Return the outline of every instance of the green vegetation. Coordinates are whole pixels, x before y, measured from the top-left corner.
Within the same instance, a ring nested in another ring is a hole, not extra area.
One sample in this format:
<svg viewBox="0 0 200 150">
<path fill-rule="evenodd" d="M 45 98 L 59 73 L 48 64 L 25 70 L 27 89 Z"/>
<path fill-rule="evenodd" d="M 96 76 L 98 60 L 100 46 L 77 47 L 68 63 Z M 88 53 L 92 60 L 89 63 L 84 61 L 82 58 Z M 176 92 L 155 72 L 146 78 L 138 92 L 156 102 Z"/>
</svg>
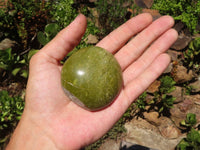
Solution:
<svg viewBox="0 0 200 150">
<path fill-rule="evenodd" d="M 35 33 L 38 29 L 42 29 L 45 24 L 47 23 L 48 17 L 48 12 L 50 8 L 50 0 L 49 3 L 44 2 L 44 0 L 37 2 L 35 2 L 35 0 L 26 1 L 20 0 L 8 0 L 8 2 L 7 6 L 2 9 L 0 9 L 0 31 L 4 31 L 0 38 L 0 40 L 1 40 L 7 37 L 8 38 L 15 40 L 17 40 L 17 43 L 23 47 L 20 47 L 26 49 L 32 41 L 32 37 L 33 38 Z"/>
<path fill-rule="evenodd" d="M 147 94 L 145 91 L 143 94 L 139 96 L 135 103 L 135 104 L 138 110 L 139 109 L 142 111 L 144 111 L 146 106 L 149 104 L 146 102 L 146 98 Z"/>
<path fill-rule="evenodd" d="M 7 136 L 8 132 L 12 132 L 13 128 L 15 127 L 17 122 L 20 120 L 24 107 L 24 102 L 21 97 L 16 96 L 12 97 L 10 97 L 7 91 L 0 91 L 0 145 L 2 145 L 7 139 L 6 134 Z"/>
<path fill-rule="evenodd" d="M 136 103 L 135 103 L 138 109 L 140 109 L 140 113 L 145 112 L 143 111 L 149 111 L 150 109 L 159 112 L 160 115 L 167 115 L 169 111 L 169 109 L 173 107 L 174 101 L 176 98 L 169 94 L 175 90 L 175 86 L 176 82 L 169 76 L 165 75 L 167 76 L 162 76 L 160 79 L 161 84 L 160 85 L 158 91 L 154 92 L 153 94 L 153 98 L 149 101 L 147 102 L 146 98 L 147 94 L 145 91 L 137 100 Z M 151 106 L 147 108 L 149 109 L 147 110 L 146 110 L 146 106 Z"/>
<path fill-rule="evenodd" d="M 176 82 L 169 76 L 164 76 L 160 79 L 161 83 L 158 93 L 157 91 L 155 94 L 155 98 L 158 100 L 155 100 L 159 103 L 156 105 L 160 106 L 157 108 L 159 108 L 159 112 L 163 112 L 165 109 L 168 110 L 173 107 L 174 100 L 177 99 L 169 94 L 176 89 L 175 88 L 174 84 L 175 86 Z"/>
<path fill-rule="evenodd" d="M 12 74 L 13 76 L 17 76 L 15 75 L 20 74 L 20 76 L 25 77 L 26 79 L 27 75 L 27 71 L 25 67 L 26 67 L 27 63 L 25 60 L 26 59 L 21 59 L 20 56 L 15 53 L 12 53 L 12 49 L 10 48 L 9 48 L 5 50 L 0 50 L 0 68 L 4 69 L 4 71 L 5 69 L 7 74 Z"/>
<path fill-rule="evenodd" d="M 200 1 L 198 0 L 154 0 L 154 3 L 152 8 L 160 11 L 161 14 L 165 15 L 167 14 L 173 16 L 175 20 L 179 20 L 185 24 L 187 26 L 191 33 L 193 33 L 200 32 L 196 29 L 198 22 L 198 21 L 200 17 Z"/>
<path fill-rule="evenodd" d="M 188 68 L 193 68 L 198 71 L 199 71 L 200 67 L 200 63 L 199 59 L 200 55 L 200 38 L 198 38 L 200 37 L 196 38 L 190 42 L 190 43 L 187 50 L 183 53 L 184 55 L 184 63 L 188 66 L 190 67 Z"/>
<path fill-rule="evenodd" d="M 177 146 L 176 150 L 199 150 L 200 148 L 200 131 L 199 129 L 195 129 L 195 127 L 193 126 L 195 126 L 197 122 L 196 119 L 196 115 L 191 113 L 188 113 L 186 117 L 186 120 L 183 120 L 181 123 L 181 125 L 185 126 L 190 128 L 188 133 L 185 139 L 184 137 Z"/>
<path fill-rule="evenodd" d="M 18 55 L 17 53 L 13 53 L 11 48 L 9 48 L 5 50 L 0 50 L 0 68 L 4 70 L 6 75 L 4 75 L 9 77 L 14 76 L 20 76 L 24 78 L 27 78 L 28 76 L 28 66 L 30 59 L 38 50 L 33 49 L 28 52 L 27 54 L 23 55 Z"/>
<path fill-rule="evenodd" d="M 59 25 L 55 23 L 50 23 L 52 24 L 47 24 L 45 27 L 44 32 L 39 31 L 37 34 L 37 38 L 41 45 L 42 43 L 43 47 L 45 45 L 55 37 L 56 35 L 60 30 L 60 29 Z"/>
<path fill-rule="evenodd" d="M 51 9 L 50 13 L 52 16 L 52 21 L 57 23 L 60 28 L 60 29 L 65 27 L 70 24 L 71 21 L 77 16 L 78 12 L 74 9 L 72 5 L 74 4 L 74 1 L 72 0 L 59 0 L 52 3 L 52 11 Z"/>
<path fill-rule="evenodd" d="M 183 126 L 188 127 L 186 128 L 191 128 L 197 123 L 196 119 L 196 115 L 192 113 L 188 113 L 186 117 L 186 120 L 181 121 L 181 123 L 179 123 Z"/>
<path fill-rule="evenodd" d="M 127 0 L 126 2 L 127 4 L 129 3 L 131 4 L 127 7 L 123 7 L 124 3 L 124 0 L 118 0 L 115 2 L 114 2 L 111 0 L 103 1 L 105 0 L 101 0 L 96 2 L 96 8 L 99 14 L 99 22 L 102 27 L 101 29 L 101 33 L 104 35 L 106 35 L 129 19 L 130 19 L 130 17 L 138 14 L 140 10 L 140 7 L 139 9 L 136 5 L 135 6 L 131 0 Z M 136 11 L 134 14 L 130 14 L 130 12 L 128 12 L 128 8 L 132 9 Z"/>
</svg>

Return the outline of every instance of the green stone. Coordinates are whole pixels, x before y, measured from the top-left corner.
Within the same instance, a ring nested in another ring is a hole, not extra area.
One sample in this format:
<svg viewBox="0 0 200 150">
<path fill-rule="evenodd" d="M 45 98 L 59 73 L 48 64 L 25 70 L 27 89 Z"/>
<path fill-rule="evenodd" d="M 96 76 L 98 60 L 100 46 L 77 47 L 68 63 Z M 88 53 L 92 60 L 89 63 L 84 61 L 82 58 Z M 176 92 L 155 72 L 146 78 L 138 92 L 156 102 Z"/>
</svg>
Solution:
<svg viewBox="0 0 200 150">
<path fill-rule="evenodd" d="M 103 108 L 109 105 L 116 97 L 121 89 L 123 83 L 122 76 L 121 68 L 114 56 L 110 53 L 102 48 L 94 46 L 83 48 L 75 53 L 67 59 L 63 66 L 61 74 L 61 80 L 62 86 L 65 92 L 70 99 L 79 105 L 91 111 L 95 111 Z"/>
</svg>

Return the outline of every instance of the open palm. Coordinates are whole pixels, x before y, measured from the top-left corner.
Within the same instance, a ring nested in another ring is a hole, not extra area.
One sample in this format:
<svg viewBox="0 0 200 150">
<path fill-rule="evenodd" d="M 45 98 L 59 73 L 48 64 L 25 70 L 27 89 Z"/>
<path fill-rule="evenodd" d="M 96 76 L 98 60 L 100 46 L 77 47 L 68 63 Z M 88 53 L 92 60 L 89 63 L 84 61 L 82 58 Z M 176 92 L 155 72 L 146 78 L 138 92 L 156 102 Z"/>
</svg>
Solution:
<svg viewBox="0 0 200 150">
<path fill-rule="evenodd" d="M 173 19 L 168 16 L 164 16 L 152 23 L 152 17 L 148 14 L 141 14 L 131 19 L 107 36 L 96 45 L 106 49 L 114 55 L 122 68 L 124 85 L 119 95 L 113 103 L 108 107 L 102 110 L 93 112 L 88 111 L 74 104 L 64 93 L 61 86 L 61 71 L 62 67 L 60 62 L 66 55 L 70 51 L 78 44 L 86 29 L 86 16 L 80 15 L 66 28 L 59 33 L 55 38 L 36 54 L 32 58 L 30 64 L 30 74 L 27 86 L 26 97 L 26 106 L 20 123 L 22 127 L 24 122 L 29 122 L 34 131 L 34 127 L 42 131 L 43 136 L 45 136 L 53 143 L 51 148 L 64 149 L 78 149 L 95 141 L 105 134 L 123 114 L 131 103 L 164 71 L 170 61 L 169 56 L 165 52 L 174 42 L 177 38 L 177 34 L 175 30 L 171 29 L 174 23 Z"/>
</svg>

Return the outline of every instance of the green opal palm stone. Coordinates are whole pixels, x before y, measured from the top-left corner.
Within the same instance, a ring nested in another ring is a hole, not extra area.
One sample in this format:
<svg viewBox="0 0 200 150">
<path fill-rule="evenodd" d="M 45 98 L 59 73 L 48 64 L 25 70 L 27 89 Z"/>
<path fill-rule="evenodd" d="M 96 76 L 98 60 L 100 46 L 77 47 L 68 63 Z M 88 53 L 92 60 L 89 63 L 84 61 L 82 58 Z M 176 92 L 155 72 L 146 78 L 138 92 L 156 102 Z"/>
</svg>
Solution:
<svg viewBox="0 0 200 150">
<path fill-rule="evenodd" d="M 62 86 L 65 92 L 70 99 L 79 105 L 91 111 L 99 110 L 107 106 L 115 99 L 119 92 L 122 86 L 122 75 L 121 68 L 116 60 L 112 54 L 102 48 L 94 46 L 82 48 L 67 59 L 63 66 L 61 74 L 61 80 Z"/>
</svg>

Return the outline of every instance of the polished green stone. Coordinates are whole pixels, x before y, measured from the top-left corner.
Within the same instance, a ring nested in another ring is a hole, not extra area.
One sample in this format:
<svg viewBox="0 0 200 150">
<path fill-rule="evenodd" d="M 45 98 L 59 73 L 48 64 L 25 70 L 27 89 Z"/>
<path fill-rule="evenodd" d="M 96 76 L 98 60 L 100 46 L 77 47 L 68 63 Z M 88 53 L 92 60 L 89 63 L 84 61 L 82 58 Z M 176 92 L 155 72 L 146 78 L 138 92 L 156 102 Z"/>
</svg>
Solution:
<svg viewBox="0 0 200 150">
<path fill-rule="evenodd" d="M 122 75 L 121 68 L 116 60 L 112 54 L 105 50 L 99 47 L 91 46 L 92 47 L 87 47 L 79 50 L 67 59 L 63 66 L 61 74 L 61 80 L 62 86 L 65 92 L 70 99 L 79 105 L 87 109 L 92 111 L 101 109 L 109 105 L 115 98 L 119 92 L 122 86 Z"/>
</svg>

